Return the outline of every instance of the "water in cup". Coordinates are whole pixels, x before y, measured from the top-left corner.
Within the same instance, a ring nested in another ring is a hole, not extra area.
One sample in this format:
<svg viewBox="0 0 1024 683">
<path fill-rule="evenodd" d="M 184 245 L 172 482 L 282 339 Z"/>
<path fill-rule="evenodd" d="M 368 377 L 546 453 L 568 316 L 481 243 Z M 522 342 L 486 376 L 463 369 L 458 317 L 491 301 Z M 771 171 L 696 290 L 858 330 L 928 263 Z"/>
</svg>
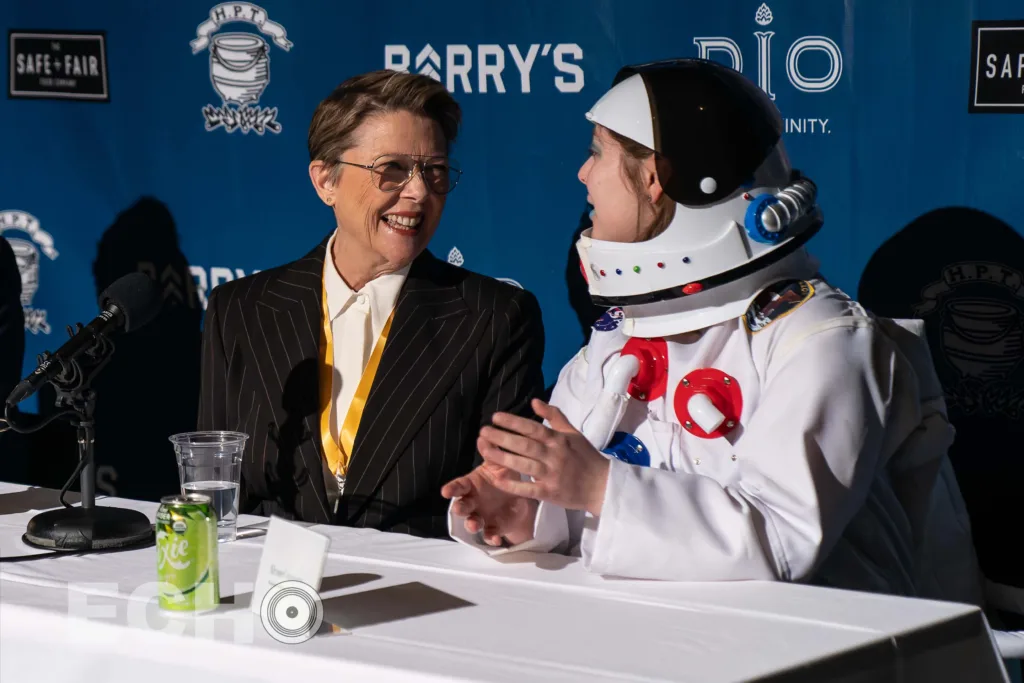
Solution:
<svg viewBox="0 0 1024 683">
<path fill-rule="evenodd" d="M 213 510 L 217 517 L 218 541 L 222 542 L 235 540 L 238 511 L 241 464 L 245 444 L 248 438 L 246 434 L 224 431 L 207 431 L 177 434 L 169 438 L 174 446 L 179 469 L 181 493 L 198 493 L 210 496 Z"/>
<path fill-rule="evenodd" d="M 208 481 L 194 481 L 181 484 L 184 493 L 197 493 L 210 496 L 212 500 L 212 507 L 215 512 L 219 529 L 235 529 L 237 521 L 239 484 L 225 481 L 212 480 Z M 217 537 L 220 539 L 220 532 Z"/>
</svg>

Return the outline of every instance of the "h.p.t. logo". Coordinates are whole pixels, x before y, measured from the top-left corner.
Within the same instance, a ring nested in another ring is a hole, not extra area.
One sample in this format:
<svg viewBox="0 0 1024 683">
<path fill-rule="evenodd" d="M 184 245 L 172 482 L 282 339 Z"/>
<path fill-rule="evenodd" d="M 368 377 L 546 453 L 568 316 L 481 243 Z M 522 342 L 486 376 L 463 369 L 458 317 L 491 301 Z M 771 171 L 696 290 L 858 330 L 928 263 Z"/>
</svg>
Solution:
<svg viewBox="0 0 1024 683">
<path fill-rule="evenodd" d="M 205 50 L 209 51 L 209 77 L 214 90 L 221 98 L 221 105 L 208 104 L 202 108 L 206 131 L 212 131 L 221 128 L 228 132 L 280 133 L 282 128 L 278 118 L 278 107 L 260 107 L 260 101 L 270 82 L 270 45 L 263 36 L 270 38 L 272 43 L 287 52 L 294 45 L 287 39 L 285 27 L 270 20 L 266 11 L 260 7 L 247 2 L 227 2 L 215 6 L 210 12 L 209 18 L 198 26 L 196 38 L 190 43 L 194 55 Z M 243 23 L 257 28 L 262 35 L 250 32 L 224 32 L 213 34 L 228 23 Z"/>
</svg>

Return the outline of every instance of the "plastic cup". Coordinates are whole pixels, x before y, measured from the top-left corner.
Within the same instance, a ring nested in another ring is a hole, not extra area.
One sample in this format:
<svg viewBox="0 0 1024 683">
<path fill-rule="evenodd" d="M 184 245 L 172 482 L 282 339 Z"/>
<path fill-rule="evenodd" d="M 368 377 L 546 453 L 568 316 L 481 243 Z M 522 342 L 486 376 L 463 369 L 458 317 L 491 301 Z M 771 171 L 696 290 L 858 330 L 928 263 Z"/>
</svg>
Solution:
<svg viewBox="0 0 1024 683">
<path fill-rule="evenodd" d="M 200 493 L 211 497 L 217 520 L 219 542 L 233 541 L 236 537 L 241 464 L 245 444 L 249 436 L 243 433 L 224 431 L 202 431 L 176 434 L 168 438 L 175 447 L 182 493 Z"/>
</svg>

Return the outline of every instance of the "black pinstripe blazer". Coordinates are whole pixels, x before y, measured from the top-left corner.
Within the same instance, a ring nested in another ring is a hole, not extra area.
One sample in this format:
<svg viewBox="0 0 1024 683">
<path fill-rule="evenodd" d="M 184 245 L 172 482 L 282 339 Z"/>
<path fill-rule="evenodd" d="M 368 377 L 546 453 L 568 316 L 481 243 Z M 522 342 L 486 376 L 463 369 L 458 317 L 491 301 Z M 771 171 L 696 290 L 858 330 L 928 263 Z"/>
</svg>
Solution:
<svg viewBox="0 0 1024 683">
<path fill-rule="evenodd" d="M 544 338 L 540 309 L 532 293 L 445 263 L 425 251 L 413 264 L 397 303 L 393 323 L 355 440 L 345 490 L 334 515 L 328 506 L 319 433 L 318 390 L 318 348 L 322 319 L 322 275 L 327 239 L 299 261 L 217 286 L 210 294 L 204 328 L 202 383 L 198 428 L 241 431 L 249 435 L 242 466 L 240 512 L 362 527 L 447 538 L 447 502 L 439 494 L 443 483 L 470 470 L 480 460 L 474 445 L 480 428 L 498 410 L 533 416 L 529 401 L 544 392 L 541 368 Z"/>
</svg>

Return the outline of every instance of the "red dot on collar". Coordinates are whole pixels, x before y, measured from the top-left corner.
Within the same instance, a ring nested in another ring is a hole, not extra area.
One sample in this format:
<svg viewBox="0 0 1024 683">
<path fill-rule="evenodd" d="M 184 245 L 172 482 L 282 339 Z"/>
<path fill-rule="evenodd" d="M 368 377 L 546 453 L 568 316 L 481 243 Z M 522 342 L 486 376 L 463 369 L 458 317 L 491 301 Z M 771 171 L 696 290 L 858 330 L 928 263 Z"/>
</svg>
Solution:
<svg viewBox="0 0 1024 683">
<path fill-rule="evenodd" d="M 703 290 L 702 284 L 698 282 L 693 282 L 695 283 L 690 283 L 682 287 L 682 292 L 687 295 L 695 294 Z"/>
</svg>

